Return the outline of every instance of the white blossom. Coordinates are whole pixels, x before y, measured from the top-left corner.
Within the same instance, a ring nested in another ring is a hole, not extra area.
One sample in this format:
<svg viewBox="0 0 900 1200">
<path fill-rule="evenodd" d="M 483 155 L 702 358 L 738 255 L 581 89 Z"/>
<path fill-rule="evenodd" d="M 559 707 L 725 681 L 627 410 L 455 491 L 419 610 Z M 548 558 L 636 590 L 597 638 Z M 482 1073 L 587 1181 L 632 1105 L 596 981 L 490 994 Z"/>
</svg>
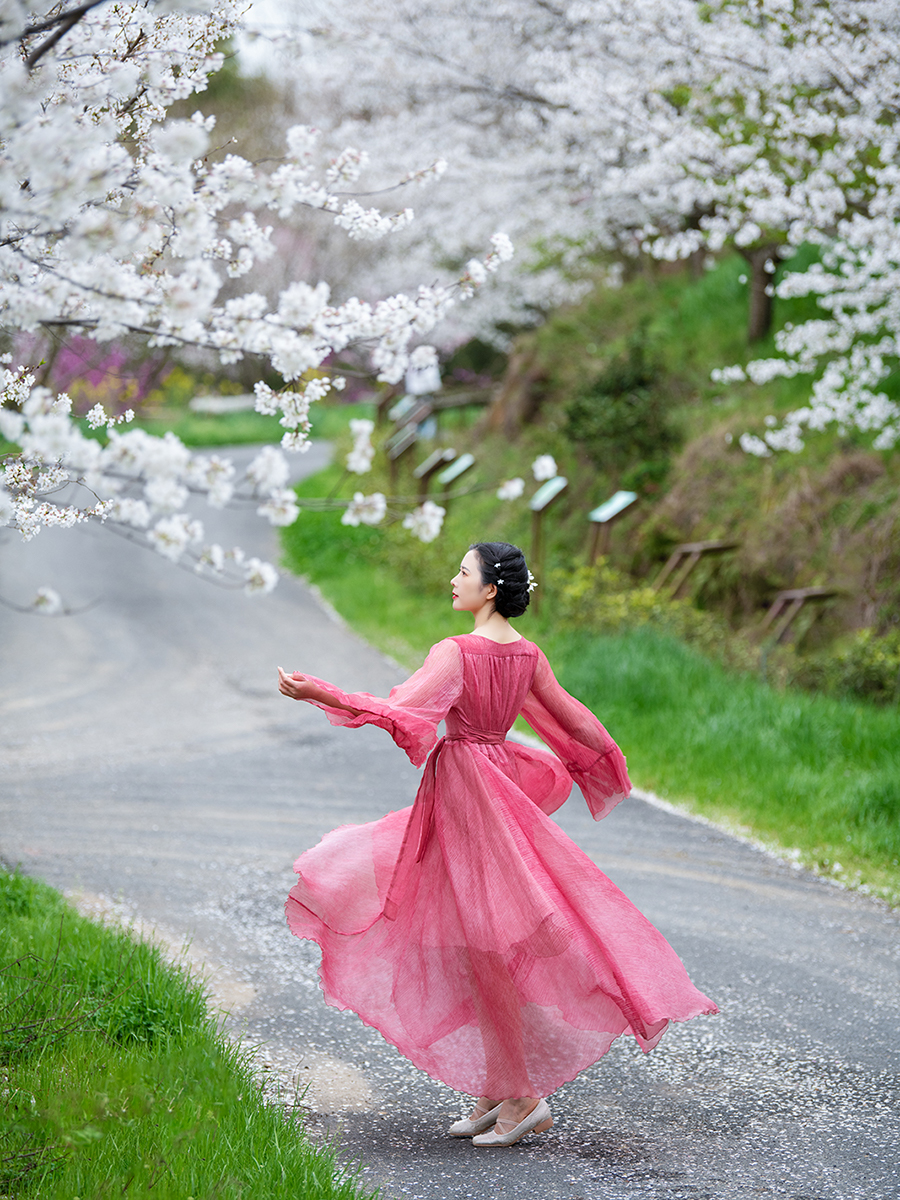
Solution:
<svg viewBox="0 0 900 1200">
<path fill-rule="evenodd" d="M 427 499 L 423 504 L 417 507 L 404 518 L 403 527 L 409 529 L 420 541 L 427 543 L 435 540 L 440 533 L 445 515 L 446 509 Z"/>
<path fill-rule="evenodd" d="M 253 557 L 243 563 L 244 581 L 244 592 L 249 595 L 270 593 L 278 583 L 278 573 L 272 564 Z"/>
<path fill-rule="evenodd" d="M 255 401 L 255 411 L 264 415 L 274 415 L 278 410 L 278 399 L 276 395 L 268 385 L 264 381 L 259 381 L 254 385 Z"/>
<path fill-rule="evenodd" d="M 772 453 L 766 442 L 754 435 L 745 433 L 740 436 L 739 441 L 741 447 L 745 452 L 758 457 L 769 457 Z"/>
<path fill-rule="evenodd" d="M 193 458 L 186 472 L 186 478 L 191 485 L 207 492 L 207 503 L 212 507 L 221 509 L 225 507 L 233 496 L 235 468 L 231 461 L 217 454 L 209 456 L 197 456 Z"/>
<path fill-rule="evenodd" d="M 0 408 L 0 436 L 4 437 L 9 443 L 17 443 L 21 437 L 25 427 L 25 418 L 21 413 Z"/>
<path fill-rule="evenodd" d="M 524 480 L 520 477 L 515 478 L 502 482 L 496 493 L 498 499 L 510 501 L 518 498 L 523 494 L 525 486 Z"/>
<path fill-rule="evenodd" d="M 163 556 L 174 562 L 179 560 L 189 545 L 200 541 L 203 536 L 203 529 L 200 522 L 189 518 L 184 514 L 178 514 L 160 519 L 147 536 L 149 543 Z"/>
<path fill-rule="evenodd" d="M 203 566 L 207 566 L 217 574 L 221 574 L 225 566 L 225 553 L 220 544 L 214 543 L 205 547 L 200 556 L 198 565 Z"/>
<path fill-rule="evenodd" d="M 357 526 L 361 523 L 369 525 L 376 525 L 380 523 L 386 514 L 387 508 L 386 497 L 381 493 L 377 492 L 367 496 L 361 492 L 357 491 L 342 515 L 341 523 L 350 526 Z"/>
<path fill-rule="evenodd" d="M 537 457 L 532 464 L 532 470 L 534 478 L 537 482 L 542 482 L 554 478 L 558 473 L 557 465 L 552 455 L 546 454 Z"/>
<path fill-rule="evenodd" d="M 61 596 L 52 587 L 43 586 L 38 589 L 31 607 L 45 615 L 54 615 L 63 611 L 63 604 Z"/>
<path fill-rule="evenodd" d="M 16 506 L 10 493 L 4 488 L 0 486 L 0 527 L 6 526 L 12 521 L 16 514 Z"/>
<path fill-rule="evenodd" d="M 265 503 L 257 508 L 257 514 L 268 519 L 272 525 L 285 526 L 292 524 L 296 519 L 299 513 L 299 508 L 296 502 L 296 496 L 294 492 L 288 489 L 276 489 L 270 493 Z"/>
<path fill-rule="evenodd" d="M 112 500 L 107 511 L 109 518 L 117 522 L 139 528 L 145 528 L 149 525 L 151 517 L 151 511 L 149 507 L 143 500 L 127 497 L 117 497 Z"/>
<path fill-rule="evenodd" d="M 415 370 L 426 370 L 438 366 L 438 356 L 436 348 L 430 345 L 420 345 L 411 352 L 409 360 L 409 366 Z"/>
<path fill-rule="evenodd" d="M 346 467 L 348 471 L 358 474 L 367 473 L 371 468 L 375 452 L 370 439 L 375 427 L 374 422 L 366 418 L 350 419 L 349 427 L 354 439 L 353 447 L 346 459 Z"/>
<path fill-rule="evenodd" d="M 188 498 L 189 493 L 187 488 L 173 479 L 163 476 L 154 476 L 148 480 L 144 488 L 144 497 L 153 510 L 157 512 L 170 513 L 176 512 L 184 506 Z"/>
<path fill-rule="evenodd" d="M 290 472 L 288 463 L 281 452 L 272 446 L 264 446 L 247 467 L 247 476 L 258 492 L 264 495 L 269 495 L 283 489 L 288 480 Z"/>
<path fill-rule="evenodd" d="M 713 369 L 711 376 L 712 381 L 725 384 L 745 381 L 747 377 L 745 370 L 739 365 L 731 366 Z"/>
</svg>

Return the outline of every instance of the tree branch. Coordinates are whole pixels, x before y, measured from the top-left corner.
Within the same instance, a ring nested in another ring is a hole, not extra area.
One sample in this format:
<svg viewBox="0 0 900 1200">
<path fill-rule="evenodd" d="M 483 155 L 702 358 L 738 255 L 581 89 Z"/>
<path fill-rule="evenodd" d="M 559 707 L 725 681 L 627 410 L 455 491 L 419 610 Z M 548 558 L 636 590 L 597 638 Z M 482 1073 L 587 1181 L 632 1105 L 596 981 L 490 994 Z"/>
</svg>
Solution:
<svg viewBox="0 0 900 1200">
<path fill-rule="evenodd" d="M 87 2 L 75 8 L 60 13 L 55 16 L 35 25 L 27 27 L 18 37 L 0 39 L 0 46 L 9 44 L 48 30 L 71 18 L 78 20 L 93 8 L 98 6 L 108 0 L 87 0 Z"/>
</svg>

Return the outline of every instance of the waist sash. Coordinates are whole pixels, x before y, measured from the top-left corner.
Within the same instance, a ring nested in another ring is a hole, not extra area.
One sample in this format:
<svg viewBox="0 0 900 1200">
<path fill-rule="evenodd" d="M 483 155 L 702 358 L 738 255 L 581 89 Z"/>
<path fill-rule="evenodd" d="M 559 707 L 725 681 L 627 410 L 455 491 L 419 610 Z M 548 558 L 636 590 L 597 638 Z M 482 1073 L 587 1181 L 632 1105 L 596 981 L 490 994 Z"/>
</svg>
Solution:
<svg viewBox="0 0 900 1200">
<path fill-rule="evenodd" d="M 493 731 L 472 731 L 464 733 L 449 734 L 441 738 L 429 756 L 404 835 L 403 841 L 384 904 L 383 913 L 386 919 L 395 920 L 414 869 L 422 859 L 433 831 L 436 787 L 436 767 L 439 756 L 446 743 L 469 743 L 487 745 L 497 745 L 505 742 L 506 734 Z"/>
</svg>

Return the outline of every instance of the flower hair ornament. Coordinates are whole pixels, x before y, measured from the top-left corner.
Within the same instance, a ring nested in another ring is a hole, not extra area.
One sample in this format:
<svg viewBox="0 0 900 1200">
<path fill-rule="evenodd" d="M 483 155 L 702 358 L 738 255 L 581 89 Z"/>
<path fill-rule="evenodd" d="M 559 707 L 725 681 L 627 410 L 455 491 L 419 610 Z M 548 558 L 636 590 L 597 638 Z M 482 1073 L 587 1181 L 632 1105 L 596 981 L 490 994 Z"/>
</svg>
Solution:
<svg viewBox="0 0 900 1200">
<path fill-rule="evenodd" d="M 528 579 L 528 583 L 527 590 L 530 594 L 538 585 L 530 569 L 527 571 Z"/>
</svg>

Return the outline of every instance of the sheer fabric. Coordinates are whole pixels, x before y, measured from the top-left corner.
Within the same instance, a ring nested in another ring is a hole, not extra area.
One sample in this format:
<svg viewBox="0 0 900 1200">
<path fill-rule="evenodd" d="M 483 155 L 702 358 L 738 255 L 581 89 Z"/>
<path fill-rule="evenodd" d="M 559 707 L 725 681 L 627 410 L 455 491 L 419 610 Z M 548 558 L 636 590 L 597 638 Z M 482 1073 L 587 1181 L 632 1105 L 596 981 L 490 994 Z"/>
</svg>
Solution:
<svg viewBox="0 0 900 1200">
<path fill-rule="evenodd" d="M 473 634 L 438 642 L 420 670 L 382 699 L 316 682 L 352 711 L 320 704 L 332 723 L 354 727 L 369 723 L 385 728 L 418 766 L 429 755 L 414 805 L 370 823 L 337 828 L 295 862 L 298 878 L 285 907 L 291 931 L 322 946 L 321 982 L 327 1003 L 355 1011 L 420 1068 L 464 1093 L 497 1097 L 547 1095 L 603 1055 L 616 1037 L 629 1032 L 646 1052 L 656 1045 L 669 1023 L 717 1010 L 691 983 L 679 958 L 658 931 L 550 818 L 577 781 L 596 820 L 607 814 L 631 790 L 623 754 L 594 715 L 559 686 L 542 651 L 525 639 L 501 645 Z M 504 740 L 519 711 L 558 756 Z M 444 719 L 447 735 L 437 742 L 437 725 Z"/>
</svg>

